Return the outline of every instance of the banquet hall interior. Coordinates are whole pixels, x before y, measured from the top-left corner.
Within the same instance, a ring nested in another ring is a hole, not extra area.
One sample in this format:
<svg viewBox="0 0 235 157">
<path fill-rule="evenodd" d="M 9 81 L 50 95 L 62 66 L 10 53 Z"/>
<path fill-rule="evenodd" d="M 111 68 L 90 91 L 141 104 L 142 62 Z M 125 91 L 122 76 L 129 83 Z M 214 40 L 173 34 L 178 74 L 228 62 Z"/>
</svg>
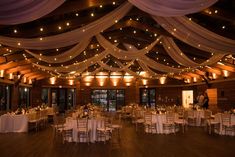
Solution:
<svg viewBox="0 0 235 157">
<path fill-rule="evenodd" d="M 230 0 L 95 0 L 0 0 L 0 157 L 62 157 L 67 156 L 74 157 L 87 156 L 102 157 L 150 157 L 154 156 L 167 157 L 190 156 L 201 157 L 234 156 L 235 140 L 235 1 Z"/>
</svg>

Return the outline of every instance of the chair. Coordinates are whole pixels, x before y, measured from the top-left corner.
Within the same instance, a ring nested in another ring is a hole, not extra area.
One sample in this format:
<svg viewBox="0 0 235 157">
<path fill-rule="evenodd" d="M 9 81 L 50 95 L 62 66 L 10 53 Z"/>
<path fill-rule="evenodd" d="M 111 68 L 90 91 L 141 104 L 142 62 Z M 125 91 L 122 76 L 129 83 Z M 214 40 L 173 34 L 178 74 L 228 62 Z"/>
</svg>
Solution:
<svg viewBox="0 0 235 157">
<path fill-rule="evenodd" d="M 196 119 L 195 112 L 193 111 L 187 111 L 187 120 L 189 125 L 192 126 L 196 126 L 196 122 L 197 118 Z"/>
<path fill-rule="evenodd" d="M 210 110 L 206 110 L 204 111 L 204 115 L 205 116 L 201 117 L 201 124 L 203 127 L 204 125 L 206 129 L 207 126 L 207 121 L 212 118 L 212 116 L 211 118 L 212 112 Z"/>
<path fill-rule="evenodd" d="M 208 133 L 211 134 L 214 132 L 218 132 L 219 134 L 220 128 L 220 124 L 219 120 L 214 119 L 210 118 L 211 119 L 207 119 L 206 127 L 206 131 L 208 128 Z"/>
<path fill-rule="evenodd" d="M 73 128 L 71 126 L 64 124 L 62 124 L 62 135 L 63 143 L 66 141 L 73 141 Z M 71 118 L 68 118 L 68 124 L 70 122 Z"/>
<path fill-rule="evenodd" d="M 62 135 L 62 134 L 64 127 L 64 121 L 65 121 L 63 116 L 54 115 L 53 118 L 53 126 L 52 124 L 53 130 L 53 136 L 54 138 L 58 136 L 59 135 L 63 136 Z"/>
<path fill-rule="evenodd" d="M 119 140 L 120 138 L 120 131 L 122 127 L 121 122 L 121 116 L 120 118 L 119 114 L 115 114 L 112 120 L 112 126 L 111 127 L 114 132 L 116 129 L 118 136 Z"/>
<path fill-rule="evenodd" d="M 106 140 L 111 139 L 112 133 L 112 124 L 110 119 L 106 117 L 104 119 L 104 125 L 101 127 L 97 127 L 96 131 L 97 135 L 97 141 L 101 141 L 103 140 L 105 145 L 106 141 Z"/>
<path fill-rule="evenodd" d="M 88 118 L 84 118 L 82 119 L 77 119 L 77 142 L 82 142 L 81 139 L 84 139 L 89 145 L 90 139 L 90 131 L 88 127 Z"/>
<path fill-rule="evenodd" d="M 183 112 L 183 114 L 179 116 L 179 117 L 174 120 L 175 126 L 176 131 L 178 129 L 179 131 L 180 127 L 181 125 L 182 131 L 184 133 L 186 129 L 188 124 L 187 121 L 187 117 L 185 113 L 187 112 Z"/>
<path fill-rule="evenodd" d="M 37 133 L 39 126 L 39 114 L 37 113 L 30 113 L 28 116 L 28 130 L 30 131 L 31 130 L 35 130 Z"/>
<path fill-rule="evenodd" d="M 144 117 L 142 117 L 139 110 L 135 110 L 137 111 L 134 111 L 133 120 L 134 125 L 135 123 L 135 130 L 138 131 L 138 127 L 140 124 L 144 124 L 145 120 Z"/>
<path fill-rule="evenodd" d="M 167 132 L 171 133 L 175 133 L 175 124 L 174 119 L 175 121 L 175 117 L 174 113 L 170 113 L 166 114 L 166 120 L 167 121 L 163 122 L 163 129 L 164 133 L 168 133 Z"/>
<path fill-rule="evenodd" d="M 152 116 L 151 112 L 146 112 L 144 116 L 144 121 L 145 131 L 152 133 L 153 133 L 153 130 L 156 130 L 156 122 L 153 122 Z"/>
<path fill-rule="evenodd" d="M 234 132 L 234 127 L 231 123 L 231 114 L 227 113 L 222 113 L 221 116 L 222 126 L 222 130 L 225 131 L 225 135 L 228 135 L 228 130 L 230 132 Z"/>
</svg>

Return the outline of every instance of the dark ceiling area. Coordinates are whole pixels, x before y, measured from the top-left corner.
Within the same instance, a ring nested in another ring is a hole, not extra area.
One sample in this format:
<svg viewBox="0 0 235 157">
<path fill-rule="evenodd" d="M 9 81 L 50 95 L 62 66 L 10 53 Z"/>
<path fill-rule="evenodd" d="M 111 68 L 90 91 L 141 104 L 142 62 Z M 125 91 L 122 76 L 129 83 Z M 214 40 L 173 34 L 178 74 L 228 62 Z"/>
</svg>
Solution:
<svg viewBox="0 0 235 157">
<path fill-rule="evenodd" d="M 106 15 L 125 2 L 124 0 L 117 0 L 113 1 L 107 0 L 66 0 L 66 2 L 49 14 L 41 18 L 34 21 L 15 25 L 0 25 L 0 32 L 1 36 L 15 37 L 20 38 L 41 38 L 59 34 L 70 31 L 88 24 Z M 212 53 L 202 51 L 179 40 L 170 34 L 155 21 L 153 20 L 151 16 L 135 7 L 133 7 L 129 13 L 115 24 L 102 32 L 103 36 L 112 43 L 117 45 L 120 49 L 126 49 L 124 44 L 130 44 L 139 49 L 143 49 L 154 41 L 160 35 L 172 37 L 177 45 L 184 53 L 188 57 L 198 63 L 201 63 L 205 61 L 213 55 Z M 37 68 L 32 65 L 32 63 L 53 67 L 64 66 L 82 62 L 92 57 L 97 54 L 100 54 L 104 49 L 97 44 L 99 44 L 94 36 L 92 40 L 83 53 L 68 61 L 61 63 L 49 63 L 38 60 L 28 53 L 23 49 L 1 45 L 0 50 L 0 71 L 2 67 L 8 73 L 20 73 L 24 75 L 37 76 L 31 78 L 38 79 L 42 79 L 58 75 L 58 73 Z M 235 40 L 235 1 L 231 0 L 219 0 L 216 4 L 198 13 L 187 15 L 188 18 L 207 29 L 222 36 Z M 179 64 L 170 57 L 165 51 L 161 43 L 157 43 L 154 47 L 146 56 L 147 56 L 157 62 L 171 67 L 180 68 L 188 68 Z M 65 47 L 60 47 L 59 44 L 57 49 L 31 50 L 32 52 L 46 56 L 51 56 L 61 54 L 67 50 L 71 49 L 74 45 L 72 45 Z M 118 69 L 117 60 L 125 65 L 127 61 L 122 60 L 110 55 L 101 60 L 111 67 L 117 67 Z M 235 65 L 234 58 L 230 55 L 223 58 L 222 62 L 227 65 L 235 69 Z M 136 72 L 143 70 L 135 60 L 132 65 L 128 68 Z M 175 75 L 184 78 L 184 76 L 191 76 L 190 72 L 199 75 L 196 71 L 186 71 Z M 95 64 L 88 67 L 83 71 L 93 71 L 99 67 L 99 65 Z M 149 68 L 157 74 L 165 74 L 150 67 Z M 208 67 L 202 67 L 197 69 L 203 71 L 208 71 Z M 215 65 L 211 67 L 217 69 L 219 65 Z M 64 73 L 62 74 L 65 76 L 68 74 Z M 10 65 L 5 69 L 6 65 Z"/>
</svg>

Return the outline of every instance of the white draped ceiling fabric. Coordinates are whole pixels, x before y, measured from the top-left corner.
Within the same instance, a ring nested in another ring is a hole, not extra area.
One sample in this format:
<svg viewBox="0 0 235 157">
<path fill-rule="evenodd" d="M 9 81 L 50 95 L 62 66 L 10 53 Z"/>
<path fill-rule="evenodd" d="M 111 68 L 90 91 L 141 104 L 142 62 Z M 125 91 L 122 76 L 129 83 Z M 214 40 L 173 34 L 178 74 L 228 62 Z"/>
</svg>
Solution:
<svg viewBox="0 0 235 157">
<path fill-rule="evenodd" d="M 114 24 L 127 14 L 132 7 L 131 3 L 126 2 L 110 13 L 91 23 L 83 27 L 64 33 L 59 34 L 57 35 L 40 38 L 14 38 L 2 36 L 0 36 L 0 42 L 1 44 L 10 46 L 15 47 L 27 49 L 38 49 L 36 50 L 50 49 L 68 46 L 75 44 L 76 44 L 82 40 L 86 40 L 108 28 Z"/>
<path fill-rule="evenodd" d="M 221 36 L 206 29 L 192 21 L 188 18 L 184 16 L 180 17 L 165 17 L 153 16 L 154 19 L 166 30 L 174 36 L 180 40 L 192 46 L 202 50 L 205 51 L 213 53 L 221 53 L 226 54 L 231 53 L 235 54 L 235 40 L 234 40 Z"/>
<path fill-rule="evenodd" d="M 196 67 L 200 66 L 211 65 L 216 63 L 223 58 L 226 54 L 215 54 L 210 58 L 206 61 L 200 64 L 195 62 L 186 56 L 179 48 L 174 41 L 173 38 L 169 37 L 163 36 L 162 41 L 163 41 L 162 43 L 164 48 L 170 57 L 175 61 L 181 65 L 191 67 Z"/>
<path fill-rule="evenodd" d="M 1 0 L 0 3 L 0 24 L 7 25 L 11 25 L 29 22 L 40 18 L 48 14 L 57 8 L 65 2 L 65 0 L 17 0 L 19 1 L 13 0 Z"/>
<path fill-rule="evenodd" d="M 127 0 L 131 3 L 138 8 L 152 15 L 165 17 L 182 16 L 188 14 L 195 13 L 207 8 L 217 2 L 217 0 Z"/>
<path fill-rule="evenodd" d="M 147 53 L 157 44 L 162 36 L 158 37 L 155 41 L 145 48 L 140 50 L 133 47 L 135 49 L 123 50 L 118 48 L 117 45 L 114 45 L 107 40 L 102 35 L 98 34 L 110 27 L 125 16 L 132 9 L 132 4 L 144 11 L 152 15 L 153 19 L 174 36 L 184 42 L 201 50 L 216 54 L 207 61 L 203 63 L 199 64 L 188 58 L 178 47 L 175 43 L 172 38 L 164 37 L 163 40 L 163 45 L 169 55 L 177 62 L 182 65 L 193 67 L 204 65 L 209 65 L 214 63 L 221 59 L 226 54 L 235 52 L 235 41 L 221 36 L 210 31 L 193 22 L 183 15 L 197 12 L 209 7 L 218 0 L 193 0 L 189 1 L 183 0 L 129 0 L 108 14 L 93 22 L 80 28 L 67 32 L 56 35 L 39 38 L 17 38 L 2 36 L 0 36 L 0 44 L 26 49 L 43 50 L 63 47 L 78 44 L 69 50 L 61 54 L 53 56 L 49 56 L 39 55 L 33 52 L 26 50 L 29 54 L 42 61 L 49 63 L 60 63 L 68 61 L 79 55 L 88 45 L 92 37 L 96 36 L 97 40 L 105 50 L 93 57 L 79 63 L 62 67 L 51 67 L 42 65 L 34 64 L 38 67 L 45 70 L 60 72 L 69 72 L 73 71 L 82 72 L 90 66 L 98 63 L 102 68 L 112 71 L 118 71 L 122 70 L 132 75 L 138 75 L 120 62 L 116 63 L 121 68 L 115 68 L 101 62 L 108 54 L 112 55 L 118 59 L 133 61 L 136 60 L 144 71 L 148 71 L 150 75 L 156 75 L 156 73 L 149 68 L 168 73 L 175 72 L 179 72 L 182 70 L 161 64 L 150 58 L 145 55 Z M 21 11 L 15 8 L 27 8 L 30 12 L 30 6 L 33 4 L 38 7 L 42 4 L 48 4 L 47 12 L 42 6 L 41 8 L 45 13 L 49 13 L 49 8 L 51 8 L 50 12 L 65 2 L 61 0 L 34 0 L 23 0 L 8 8 L 4 8 L 4 5 L 8 5 L 15 0 L 4 0 L 0 2 L 0 14 L 0 23 L 6 12 L 14 10 Z M 20 23 L 26 19 L 27 19 L 24 10 L 22 10 L 22 18 L 18 18 Z M 10 24 L 11 18 L 5 18 L 5 23 Z M 57 2 L 57 5 L 50 7 L 51 4 Z M 42 16 L 37 13 L 39 18 Z"/>
<path fill-rule="evenodd" d="M 87 40 L 85 39 L 72 48 L 62 53 L 62 54 L 50 56 L 46 56 L 34 53 L 28 50 L 24 50 L 28 53 L 34 57 L 42 61 L 49 63 L 62 63 L 70 60 L 81 54 L 86 48 L 90 42 L 92 40 L 90 39 Z"/>
<path fill-rule="evenodd" d="M 117 58 L 125 60 L 136 59 L 140 60 L 150 67 L 159 71 L 166 72 L 180 72 L 180 69 L 174 68 L 158 63 L 152 59 L 151 59 L 145 55 L 147 53 L 152 49 L 159 40 L 161 37 L 161 36 L 159 37 L 151 44 L 146 48 L 136 51 L 138 50 L 132 51 L 134 50 L 128 51 L 122 50 L 115 46 L 107 40 L 102 36 L 101 35 L 97 35 L 96 37 L 98 42 L 100 43 L 100 45 L 106 49 L 108 49 L 110 54 Z"/>
</svg>

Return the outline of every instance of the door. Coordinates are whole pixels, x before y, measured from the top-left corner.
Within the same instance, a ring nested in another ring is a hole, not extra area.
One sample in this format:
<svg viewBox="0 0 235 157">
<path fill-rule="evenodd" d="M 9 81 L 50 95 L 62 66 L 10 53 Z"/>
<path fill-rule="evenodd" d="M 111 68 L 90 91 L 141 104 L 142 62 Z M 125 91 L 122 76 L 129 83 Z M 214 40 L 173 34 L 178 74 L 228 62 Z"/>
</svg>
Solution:
<svg viewBox="0 0 235 157">
<path fill-rule="evenodd" d="M 189 108 L 190 104 L 193 104 L 193 90 L 183 90 L 182 93 L 182 101 L 183 105 L 185 108 Z"/>
</svg>

